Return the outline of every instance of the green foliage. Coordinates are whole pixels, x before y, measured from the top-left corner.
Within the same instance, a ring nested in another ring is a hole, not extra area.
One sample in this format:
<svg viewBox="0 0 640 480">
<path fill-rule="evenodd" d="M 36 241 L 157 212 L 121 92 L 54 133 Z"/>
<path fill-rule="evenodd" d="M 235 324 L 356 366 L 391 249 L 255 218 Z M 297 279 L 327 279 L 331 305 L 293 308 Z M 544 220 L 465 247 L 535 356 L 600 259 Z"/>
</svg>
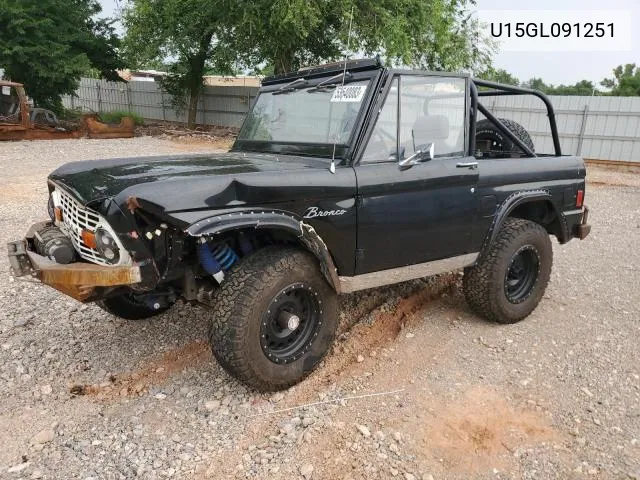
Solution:
<svg viewBox="0 0 640 480">
<path fill-rule="evenodd" d="M 58 119 L 66 121 L 78 121 L 85 112 L 80 108 L 75 108 L 71 109 L 63 107 L 60 111 L 56 113 Z"/>
<path fill-rule="evenodd" d="M 166 64 L 169 75 L 162 80 L 163 88 L 171 95 L 174 108 L 179 109 L 185 106 L 185 93 L 189 94 L 189 116 L 188 123 L 190 127 L 194 126 L 198 95 L 202 88 L 202 75 L 209 69 L 225 74 L 231 74 L 236 59 L 232 52 L 221 40 L 233 26 L 235 13 L 240 7 L 239 2 L 227 0 L 131 0 L 123 15 L 123 22 L 127 30 L 124 42 L 124 54 L 131 67 L 147 67 L 151 64 Z"/>
<path fill-rule="evenodd" d="M 60 95 L 73 93 L 76 89 L 81 76 L 92 69 L 105 79 L 114 80 L 118 78 L 115 69 L 123 67 L 117 55 L 118 40 L 109 20 L 93 18 L 102 9 L 96 0 L 0 0 L 0 64 L 5 70 L 5 76 L 25 85 L 27 92 L 39 106 L 58 111 L 62 109 Z"/>
<path fill-rule="evenodd" d="M 99 117 L 102 122 L 112 124 L 119 124 L 123 117 L 132 117 L 136 125 L 143 125 L 144 121 L 143 117 L 134 112 L 124 111 L 111 111 L 109 112 L 103 112 L 99 113 Z"/>
<path fill-rule="evenodd" d="M 559 85 L 555 87 L 550 86 L 550 94 L 557 95 L 582 95 L 584 96 L 599 95 L 602 93 L 597 90 L 596 86 L 593 82 L 586 80 L 582 80 L 573 85 Z"/>
<path fill-rule="evenodd" d="M 504 69 L 495 69 L 494 67 L 490 67 L 485 70 L 477 75 L 478 78 L 499 83 L 508 85 L 519 86 L 520 82 L 518 78 L 512 75 Z"/>
<path fill-rule="evenodd" d="M 477 25 L 468 14 L 467 8 L 474 0 L 327 0 L 323 1 L 293 0 L 287 1 L 255 0 L 244 4 L 239 24 L 243 27 L 235 30 L 230 40 L 246 65 L 255 66 L 265 61 L 274 67 L 275 74 L 295 70 L 301 66 L 340 59 L 344 53 L 361 52 L 370 56 L 381 53 L 388 63 L 437 70 L 473 69 L 487 64 L 491 53 L 486 42 L 477 36 Z"/>
<path fill-rule="evenodd" d="M 555 86 L 551 84 L 546 84 L 541 78 L 533 78 L 523 84 L 524 86 L 538 90 L 550 95 L 580 95 L 584 96 L 601 95 L 601 91 L 598 91 L 594 83 L 587 80 L 582 80 L 573 85 L 564 85 L 562 84 Z"/>
<path fill-rule="evenodd" d="M 613 70 L 614 78 L 610 79 L 604 79 L 601 83 L 602 86 L 611 89 L 610 94 L 616 96 L 640 96 L 640 68 L 636 67 L 636 63 L 632 64 L 620 65 Z"/>
<path fill-rule="evenodd" d="M 599 90 L 594 82 L 587 80 L 581 80 L 572 85 L 566 85 L 562 84 L 558 85 L 547 84 L 540 78 L 532 78 L 526 82 L 520 83 L 518 79 L 504 70 L 490 67 L 478 74 L 478 78 L 514 85 L 519 85 L 538 90 L 550 95 L 574 95 L 589 96 L 596 95 L 631 96 L 640 96 L 640 68 L 633 64 L 627 64 L 616 67 L 613 71 L 613 78 L 605 79 L 599 84 L 612 91 L 606 92 Z"/>
<path fill-rule="evenodd" d="M 127 30 L 124 43 L 126 57 L 132 66 L 140 67 L 165 62 L 170 74 L 163 82 L 163 86 L 172 95 L 174 107 L 185 107 L 185 93 L 189 94 L 189 126 L 194 125 L 198 94 L 202 87 L 202 74 L 209 70 L 229 75 L 240 69 L 279 73 L 294 70 L 302 66 L 340 59 L 345 53 L 360 52 L 366 55 L 381 53 L 392 64 L 440 70 L 478 69 L 488 65 L 491 49 L 485 39 L 479 39 L 477 25 L 467 12 L 467 7 L 476 0 L 256 0 L 249 1 L 213 0 L 130 0 L 122 20 Z"/>
</svg>

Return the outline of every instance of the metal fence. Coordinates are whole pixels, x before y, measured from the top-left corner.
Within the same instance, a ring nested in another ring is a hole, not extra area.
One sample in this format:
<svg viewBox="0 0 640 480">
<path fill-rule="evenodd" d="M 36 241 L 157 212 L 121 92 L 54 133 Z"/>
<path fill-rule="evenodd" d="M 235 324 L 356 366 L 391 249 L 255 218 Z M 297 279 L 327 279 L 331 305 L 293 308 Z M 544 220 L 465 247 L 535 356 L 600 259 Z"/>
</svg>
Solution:
<svg viewBox="0 0 640 480">
<path fill-rule="evenodd" d="M 550 96 L 554 108 L 563 154 L 575 154 L 589 159 L 630 162 L 640 162 L 640 97 L 568 96 Z M 522 124 L 531 135 L 537 152 L 544 153 L 553 153 L 553 145 L 545 106 L 540 99 L 529 95 L 495 97 L 485 100 L 485 105 L 496 116 L 510 119 Z"/>
<path fill-rule="evenodd" d="M 608 97 L 552 96 L 563 153 L 580 155 L 589 159 L 631 162 L 640 162 L 640 97 Z M 138 81 L 127 82 L 111 82 L 84 78 L 76 95 L 63 97 L 63 103 L 67 108 L 84 107 L 99 112 L 121 110 L 132 111 L 146 119 L 180 122 L 186 122 L 186 111 L 176 112 L 171 106 L 169 95 L 162 91 L 158 83 Z M 258 90 L 254 87 L 205 86 L 198 103 L 197 123 L 236 127 L 240 126 Z M 554 153 L 545 107 L 540 100 L 531 96 L 505 96 L 488 98 L 484 103 L 494 115 L 511 119 L 523 125 L 531 135 L 538 153 Z"/>
<path fill-rule="evenodd" d="M 186 108 L 177 112 L 171 105 L 171 97 L 161 89 L 159 83 L 142 81 L 122 82 L 109 82 L 102 80 L 83 78 L 75 95 L 63 96 L 63 105 L 68 108 L 84 108 L 98 112 L 121 111 L 133 112 L 148 120 L 158 120 L 174 122 L 186 122 L 187 116 Z M 235 127 L 240 126 L 258 90 L 256 87 L 233 86 L 205 86 L 198 102 L 196 123 L 201 124 Z"/>
</svg>

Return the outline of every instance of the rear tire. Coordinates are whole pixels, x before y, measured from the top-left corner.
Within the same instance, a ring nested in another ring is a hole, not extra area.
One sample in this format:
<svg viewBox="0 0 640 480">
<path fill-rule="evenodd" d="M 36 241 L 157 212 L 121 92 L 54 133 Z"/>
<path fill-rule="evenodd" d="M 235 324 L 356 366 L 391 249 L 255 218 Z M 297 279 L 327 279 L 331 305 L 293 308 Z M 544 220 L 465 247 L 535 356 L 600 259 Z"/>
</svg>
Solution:
<svg viewBox="0 0 640 480">
<path fill-rule="evenodd" d="M 96 302 L 96 305 L 107 312 L 121 318 L 129 320 L 138 320 L 150 318 L 160 314 L 169 309 L 171 305 L 155 309 L 148 306 L 143 302 L 136 299 L 133 294 L 128 293 L 118 296 L 112 297 Z"/>
<path fill-rule="evenodd" d="M 550 277 L 553 253 L 549 235 L 541 225 L 527 220 L 507 217 L 495 240 L 482 255 L 475 266 L 465 268 L 463 282 L 463 290 L 466 298 L 473 311 L 486 319 L 502 323 L 515 323 L 525 318 L 536 308 L 544 293 Z"/>
<path fill-rule="evenodd" d="M 231 375 L 250 386 L 261 391 L 271 391 L 283 389 L 301 381 L 315 368 L 333 343 L 338 321 L 338 309 L 337 296 L 321 274 L 317 260 L 307 252 L 295 248 L 267 247 L 252 254 L 236 264 L 228 273 L 220 288 L 214 294 L 212 299 L 213 317 L 210 324 L 209 339 L 214 356 Z"/>
</svg>

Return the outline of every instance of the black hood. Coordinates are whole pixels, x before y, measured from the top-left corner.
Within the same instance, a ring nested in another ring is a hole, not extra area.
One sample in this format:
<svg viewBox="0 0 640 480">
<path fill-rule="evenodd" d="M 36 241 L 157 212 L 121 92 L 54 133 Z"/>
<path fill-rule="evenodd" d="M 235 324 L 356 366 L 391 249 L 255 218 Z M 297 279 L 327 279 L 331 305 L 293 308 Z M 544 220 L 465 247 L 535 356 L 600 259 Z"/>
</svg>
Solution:
<svg viewBox="0 0 640 480">
<path fill-rule="evenodd" d="M 328 169 L 328 164 L 326 160 L 289 156 L 280 156 L 256 153 L 238 153 L 231 153 L 125 158 L 75 162 L 65 164 L 50 174 L 49 178 L 64 188 L 85 204 L 122 195 L 127 196 L 153 192 L 154 196 L 171 196 L 177 203 L 173 205 L 180 210 L 179 198 L 200 189 L 206 197 L 218 195 L 242 178 L 259 176 L 275 187 L 286 185 L 287 172 L 308 169 Z"/>
</svg>

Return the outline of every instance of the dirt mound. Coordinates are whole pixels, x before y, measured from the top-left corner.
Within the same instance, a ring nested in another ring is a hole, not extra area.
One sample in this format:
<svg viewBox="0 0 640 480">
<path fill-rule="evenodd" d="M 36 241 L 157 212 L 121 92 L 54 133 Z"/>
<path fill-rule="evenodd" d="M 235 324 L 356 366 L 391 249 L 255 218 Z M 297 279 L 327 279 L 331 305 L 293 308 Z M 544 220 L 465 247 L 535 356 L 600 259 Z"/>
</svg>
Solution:
<svg viewBox="0 0 640 480">
<path fill-rule="evenodd" d="M 151 386 L 159 385 L 165 382 L 171 377 L 189 368 L 211 361 L 211 352 L 207 343 L 199 341 L 190 343 L 175 350 L 168 351 L 158 358 L 148 360 L 139 368 L 131 372 L 126 372 L 110 376 L 109 381 L 99 384 L 77 384 L 70 387 L 70 393 L 74 395 L 89 395 L 106 400 L 113 399 L 124 396 L 141 395 L 148 391 Z"/>
<path fill-rule="evenodd" d="M 451 403 L 432 404 L 432 398 L 423 407 L 433 415 L 427 416 L 424 424 L 416 427 L 414 431 L 422 453 L 436 459 L 443 458 L 446 464 L 442 467 L 455 472 L 471 474 L 490 471 L 494 468 L 505 469 L 512 460 L 514 452 L 517 448 L 542 442 L 558 440 L 561 435 L 550 426 L 548 418 L 540 412 L 515 408 L 510 405 L 507 400 L 494 391 L 486 388 L 478 387 L 470 390 L 461 398 Z"/>
</svg>

